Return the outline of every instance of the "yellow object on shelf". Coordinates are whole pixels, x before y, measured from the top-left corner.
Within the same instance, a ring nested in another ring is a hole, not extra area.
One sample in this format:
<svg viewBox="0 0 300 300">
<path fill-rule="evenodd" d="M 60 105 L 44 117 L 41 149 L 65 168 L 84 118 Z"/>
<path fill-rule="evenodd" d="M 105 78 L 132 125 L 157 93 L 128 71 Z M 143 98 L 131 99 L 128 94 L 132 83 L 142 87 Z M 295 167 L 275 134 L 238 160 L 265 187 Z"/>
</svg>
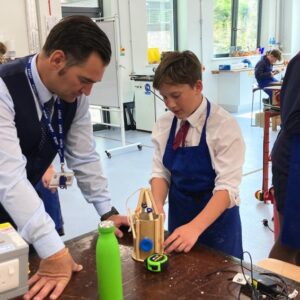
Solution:
<svg viewBox="0 0 300 300">
<path fill-rule="evenodd" d="M 148 63 L 151 64 L 155 64 L 160 62 L 160 53 L 159 48 L 148 48 L 148 54 L 147 52 L 148 58 Z"/>
</svg>

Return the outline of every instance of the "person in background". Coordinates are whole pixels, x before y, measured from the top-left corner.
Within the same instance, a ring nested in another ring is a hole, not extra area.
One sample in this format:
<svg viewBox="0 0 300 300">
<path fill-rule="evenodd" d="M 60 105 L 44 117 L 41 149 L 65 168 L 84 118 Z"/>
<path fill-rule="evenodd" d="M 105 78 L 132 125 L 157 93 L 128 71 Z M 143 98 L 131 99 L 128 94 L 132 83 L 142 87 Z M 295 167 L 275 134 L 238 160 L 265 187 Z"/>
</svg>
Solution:
<svg viewBox="0 0 300 300">
<path fill-rule="evenodd" d="M 36 184 L 35 188 L 38 194 L 42 200 L 45 206 L 45 210 L 53 220 L 55 224 L 55 228 L 59 235 L 62 236 L 64 235 L 64 231 L 62 214 L 61 209 L 59 196 L 57 188 L 50 188 L 49 185 L 51 179 L 56 172 L 54 166 L 51 164 L 45 173 L 40 181 Z"/>
<path fill-rule="evenodd" d="M 13 220 L 23 238 L 34 247 L 41 259 L 39 269 L 29 280 L 29 290 L 24 296 L 25 300 L 33 299 L 40 300 L 49 296 L 53 300 L 59 297 L 69 282 L 73 273 L 81 270 L 82 266 L 76 263 L 56 231 L 54 222 L 45 211 L 44 206 L 34 188 L 53 161 L 54 157 L 59 154 L 63 175 L 65 159 L 69 169 L 73 170 L 79 187 L 87 202 L 92 203 L 102 220 L 113 220 L 116 226 L 116 233 L 119 237 L 123 235 L 118 227 L 128 224 L 127 217 L 119 215 L 117 211 L 112 205 L 107 180 L 103 173 L 99 156 L 96 150 L 89 110 L 88 98 L 94 83 L 101 81 L 106 67 L 110 63 L 111 49 L 109 39 L 94 21 L 84 16 L 70 16 L 63 19 L 52 28 L 40 53 L 0 65 L 0 223 Z M 66 178 L 61 174 L 59 185 L 64 186 Z"/>
<path fill-rule="evenodd" d="M 300 265 L 300 220 L 299 216 L 300 210 L 300 198 L 299 194 L 300 178 L 300 154 L 300 76 L 299 72 L 300 66 L 300 52 L 288 64 L 281 90 L 280 98 L 281 106 L 281 129 L 274 144 L 271 154 L 274 192 L 279 218 L 280 231 L 279 236 L 270 252 L 269 257 L 285 261 L 293 264 Z"/>
<path fill-rule="evenodd" d="M 264 101 L 270 104 L 270 102 L 272 98 L 272 91 L 264 88 L 278 82 L 278 81 L 274 76 L 280 73 L 280 70 L 273 70 L 273 66 L 277 61 L 281 61 L 282 58 L 281 51 L 277 49 L 274 49 L 266 53 L 266 55 L 262 56 L 260 60 L 258 62 L 255 67 L 255 77 L 257 81 L 259 88 L 264 89 L 264 91 L 269 97 L 268 101 Z"/>
<path fill-rule="evenodd" d="M 182 52 L 172 52 L 165 55 L 155 72 L 153 86 L 162 96 L 169 111 L 162 116 L 155 124 L 152 135 L 154 150 L 151 184 L 151 188 L 155 202 L 160 213 L 164 213 L 164 205 L 167 195 L 169 200 L 168 227 L 170 235 L 165 241 L 164 246 L 167 254 L 173 251 L 182 252 L 188 252 L 197 241 L 225 253 L 239 258 L 243 257 L 241 224 L 239 210 L 239 185 L 241 181 L 245 147 L 239 126 L 232 116 L 226 111 L 203 96 L 202 71 L 201 64 L 195 54 L 189 51 Z"/>
<path fill-rule="evenodd" d="M 6 62 L 6 58 L 5 56 L 7 49 L 5 45 L 5 44 L 0 41 L 0 64 L 2 64 Z"/>
</svg>

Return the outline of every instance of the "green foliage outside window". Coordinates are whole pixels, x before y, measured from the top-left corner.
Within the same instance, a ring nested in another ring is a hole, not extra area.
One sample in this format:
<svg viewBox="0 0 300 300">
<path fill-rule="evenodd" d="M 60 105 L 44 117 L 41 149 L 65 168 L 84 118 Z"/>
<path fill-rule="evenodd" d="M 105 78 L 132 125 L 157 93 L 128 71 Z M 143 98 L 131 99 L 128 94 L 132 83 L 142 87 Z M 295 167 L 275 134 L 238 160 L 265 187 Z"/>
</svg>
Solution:
<svg viewBox="0 0 300 300">
<path fill-rule="evenodd" d="M 258 11 L 259 0 L 214 0 L 214 11 L 213 18 L 214 22 L 213 27 L 213 49 L 214 55 L 225 55 L 237 50 L 245 52 L 250 51 L 255 51 L 257 46 L 258 20 L 259 16 Z"/>
<path fill-rule="evenodd" d="M 214 16 L 213 18 L 214 22 L 213 31 L 214 35 L 213 44 L 213 54 L 229 53 L 231 37 L 231 18 L 232 20 L 231 11 L 231 0 L 214 0 Z"/>
</svg>

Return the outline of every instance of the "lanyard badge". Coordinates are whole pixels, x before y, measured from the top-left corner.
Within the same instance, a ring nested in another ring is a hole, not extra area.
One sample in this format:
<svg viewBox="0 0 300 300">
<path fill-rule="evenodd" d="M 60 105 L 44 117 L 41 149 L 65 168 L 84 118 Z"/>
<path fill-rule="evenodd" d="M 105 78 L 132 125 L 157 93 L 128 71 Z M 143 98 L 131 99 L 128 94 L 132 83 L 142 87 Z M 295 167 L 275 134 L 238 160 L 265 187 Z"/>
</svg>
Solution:
<svg viewBox="0 0 300 300">
<path fill-rule="evenodd" d="M 33 56 L 28 61 L 27 67 L 26 65 L 27 76 L 29 80 L 31 87 L 38 102 L 44 118 L 41 119 L 46 123 L 48 131 L 50 134 L 53 141 L 55 145 L 60 158 L 61 169 L 61 173 L 56 173 L 52 178 L 49 185 L 50 188 L 59 187 L 63 189 L 66 189 L 68 185 L 72 185 L 74 174 L 71 172 L 64 172 L 64 141 L 63 120 L 63 116 L 62 112 L 63 108 L 61 99 L 59 97 L 55 102 L 55 106 L 57 110 L 58 124 L 58 133 L 56 133 L 51 123 L 50 117 L 45 109 L 43 104 L 42 104 L 38 94 L 37 88 L 34 82 L 32 73 L 31 64 Z"/>
</svg>

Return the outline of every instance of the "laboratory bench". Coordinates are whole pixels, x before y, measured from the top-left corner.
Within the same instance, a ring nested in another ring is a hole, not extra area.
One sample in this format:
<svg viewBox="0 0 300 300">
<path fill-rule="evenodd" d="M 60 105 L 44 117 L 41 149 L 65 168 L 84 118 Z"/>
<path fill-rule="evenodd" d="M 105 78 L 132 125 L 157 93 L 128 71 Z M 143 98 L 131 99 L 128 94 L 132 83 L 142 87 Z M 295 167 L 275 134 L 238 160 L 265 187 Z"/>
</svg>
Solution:
<svg viewBox="0 0 300 300">
<path fill-rule="evenodd" d="M 163 299 L 167 300 L 202 299 L 210 300 L 211 299 L 251 299 L 247 291 L 241 291 L 241 286 L 232 282 L 232 279 L 237 272 L 241 272 L 240 260 L 223 254 L 203 246 L 196 246 L 188 253 L 178 253 L 169 255 L 169 263 L 167 269 L 160 273 L 154 273 L 147 270 L 143 263 L 134 261 L 131 256 L 132 252 L 132 236 L 127 232 L 124 237 L 119 239 L 122 264 L 123 284 L 123 290 L 124 300 L 138 300 L 142 299 L 149 300 L 155 299 L 156 300 Z M 75 261 L 83 265 L 83 269 L 81 272 L 74 274 L 70 282 L 59 299 L 64 300 L 80 299 L 85 300 L 98 300 L 97 287 L 95 255 L 96 243 L 98 235 L 97 231 L 92 232 L 66 242 Z M 30 255 L 30 266 L 31 274 L 35 273 L 38 267 L 39 260 L 36 255 Z M 286 279 L 290 292 L 295 288 L 300 290 L 300 284 Z M 254 266 L 254 270 L 259 271 L 258 267 Z M 23 298 L 19 297 L 13 300 L 20 300 Z M 294 299 L 300 300 L 300 296 Z M 245 264 L 249 269 L 249 264 Z M 245 268 L 245 272 L 249 272 Z"/>
</svg>

